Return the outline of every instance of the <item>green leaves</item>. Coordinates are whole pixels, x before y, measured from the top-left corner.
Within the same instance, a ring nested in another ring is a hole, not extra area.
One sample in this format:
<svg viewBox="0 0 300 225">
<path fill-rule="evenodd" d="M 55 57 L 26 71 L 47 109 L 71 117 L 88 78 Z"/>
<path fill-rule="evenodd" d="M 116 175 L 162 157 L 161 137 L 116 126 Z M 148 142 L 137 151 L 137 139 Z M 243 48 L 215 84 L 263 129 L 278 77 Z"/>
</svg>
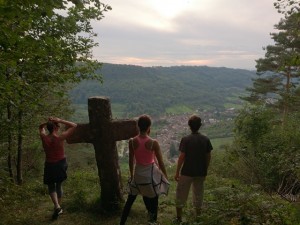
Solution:
<svg viewBox="0 0 300 225">
<path fill-rule="evenodd" d="M 274 4 L 277 9 L 282 10 L 289 10 L 290 5 L 297 8 L 297 10 L 288 11 L 291 13 L 285 13 L 285 17 L 279 21 L 280 22 L 274 26 L 279 31 L 276 33 L 271 33 L 271 37 L 274 41 L 274 45 L 269 45 L 263 49 L 266 51 L 265 56 L 266 57 L 256 60 L 257 78 L 253 79 L 253 87 L 246 89 L 250 92 L 250 96 L 242 98 L 251 104 L 267 106 L 279 111 L 282 112 L 282 120 L 284 121 L 288 113 L 298 111 L 300 109 L 295 106 L 300 106 L 300 99 L 297 93 L 297 89 L 299 89 L 300 65 L 300 40 L 299 29 L 300 17 L 299 4 L 294 1 L 286 0 L 278 1 Z"/>
<path fill-rule="evenodd" d="M 296 13 L 300 11 L 300 5 L 298 1 L 290 0 L 277 0 L 274 4 L 275 8 L 279 11 L 278 12 L 286 15 L 290 15 L 294 13 Z"/>
<path fill-rule="evenodd" d="M 252 177 L 252 182 L 260 184 L 264 189 L 270 192 L 276 192 L 282 196 L 289 195 L 300 188 L 300 179 L 299 175 L 300 161 L 300 155 L 298 151 L 300 148 L 300 132 L 298 128 L 298 122 L 300 117 L 299 113 L 290 113 L 285 119 L 284 124 L 277 112 L 269 108 L 263 107 L 250 107 L 242 110 L 236 119 L 235 124 L 235 141 L 232 148 L 228 151 L 232 157 L 230 162 L 237 168 L 236 172 L 247 182 L 247 177 Z"/>
<path fill-rule="evenodd" d="M 70 84 L 79 82 L 84 79 L 91 79 L 102 80 L 101 75 L 95 72 L 102 65 L 92 59 L 92 50 L 97 44 L 93 39 L 96 34 L 91 25 L 91 20 L 99 20 L 103 18 L 103 12 L 110 8 L 96 0 L 77 1 L 73 4 L 66 0 L 51 0 L 47 1 L 39 0 L 28 0 L 24 1 L 12 0 L 0 0 L 0 7 L 0 97 L 0 123 L 3 124 L 1 131 L 1 145 L 10 149 L 18 149 L 19 153 L 16 157 L 21 157 L 23 143 L 19 143 L 17 147 L 11 140 L 22 137 L 27 141 L 31 133 L 32 126 L 38 127 L 39 123 L 50 115 L 56 114 L 57 116 L 66 115 L 70 112 L 68 108 L 69 102 L 67 98 Z M 4 137 L 11 137 L 10 141 Z"/>
</svg>

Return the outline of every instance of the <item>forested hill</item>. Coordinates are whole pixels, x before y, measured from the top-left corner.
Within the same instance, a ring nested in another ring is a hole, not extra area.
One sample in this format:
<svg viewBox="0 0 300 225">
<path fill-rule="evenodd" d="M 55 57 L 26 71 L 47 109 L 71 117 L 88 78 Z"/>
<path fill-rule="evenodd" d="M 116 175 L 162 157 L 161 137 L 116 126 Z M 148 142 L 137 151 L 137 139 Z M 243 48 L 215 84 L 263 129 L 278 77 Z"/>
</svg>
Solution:
<svg viewBox="0 0 300 225">
<path fill-rule="evenodd" d="M 74 88 L 71 92 L 71 97 L 74 104 L 87 104 L 87 98 L 91 96 L 108 96 L 111 100 L 114 112 L 121 112 L 131 116 L 147 112 L 148 114 L 157 115 L 167 112 L 181 112 L 198 109 L 202 110 L 207 109 L 216 109 L 223 110 L 224 108 L 233 107 L 241 103 L 239 96 L 245 93 L 245 88 L 251 84 L 251 78 L 255 76 L 255 71 L 244 70 L 240 69 L 233 69 L 222 67 L 192 66 L 156 67 L 145 67 L 129 65 L 105 64 L 99 72 L 103 75 L 104 80 L 103 84 L 93 81 L 84 81 Z"/>
</svg>

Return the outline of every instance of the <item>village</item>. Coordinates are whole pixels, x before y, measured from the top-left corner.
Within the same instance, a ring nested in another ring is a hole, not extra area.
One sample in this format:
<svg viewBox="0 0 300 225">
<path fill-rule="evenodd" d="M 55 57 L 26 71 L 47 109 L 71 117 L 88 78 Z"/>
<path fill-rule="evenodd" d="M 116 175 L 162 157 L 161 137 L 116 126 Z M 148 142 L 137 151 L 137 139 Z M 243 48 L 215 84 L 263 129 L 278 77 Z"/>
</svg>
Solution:
<svg viewBox="0 0 300 225">
<path fill-rule="evenodd" d="M 153 128 L 150 136 L 158 140 L 161 149 L 164 155 L 168 158 L 170 162 L 176 161 L 176 157 L 172 158 L 169 153 L 172 144 L 175 146 L 176 150 L 178 150 L 179 144 L 182 136 L 189 134 L 188 120 L 192 113 L 187 113 L 178 115 L 171 114 L 167 115 L 157 118 L 153 118 Z M 224 120 L 231 120 L 235 117 L 237 109 L 233 108 L 229 108 L 221 112 L 219 111 L 210 111 L 206 110 L 200 111 L 196 111 L 195 114 L 199 114 L 202 119 L 203 128 L 216 124 Z M 118 142 L 118 150 L 120 157 L 124 156 L 128 156 L 128 148 L 127 141 Z"/>
</svg>

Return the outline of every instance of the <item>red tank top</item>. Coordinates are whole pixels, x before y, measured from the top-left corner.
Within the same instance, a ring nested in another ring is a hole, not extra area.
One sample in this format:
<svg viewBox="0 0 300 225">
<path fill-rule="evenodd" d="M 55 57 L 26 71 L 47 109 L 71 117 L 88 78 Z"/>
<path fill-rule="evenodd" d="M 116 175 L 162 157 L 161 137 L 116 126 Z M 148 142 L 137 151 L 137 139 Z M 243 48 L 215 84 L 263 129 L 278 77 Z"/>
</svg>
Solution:
<svg viewBox="0 0 300 225">
<path fill-rule="evenodd" d="M 64 150 L 63 141 L 60 140 L 59 137 L 55 136 L 51 136 L 47 135 L 42 138 L 42 141 L 44 149 L 46 156 L 46 162 L 48 162 L 52 163 L 57 162 L 65 158 Z"/>
<path fill-rule="evenodd" d="M 134 154 L 135 158 L 137 164 L 142 165 L 147 165 L 151 164 L 155 162 L 155 154 L 153 150 L 152 152 L 152 148 L 151 146 L 151 150 L 147 149 L 145 145 L 146 142 L 149 141 L 150 138 L 148 137 L 142 138 L 138 136 L 136 137 L 137 139 L 139 144 L 137 149 L 134 150 Z"/>
</svg>

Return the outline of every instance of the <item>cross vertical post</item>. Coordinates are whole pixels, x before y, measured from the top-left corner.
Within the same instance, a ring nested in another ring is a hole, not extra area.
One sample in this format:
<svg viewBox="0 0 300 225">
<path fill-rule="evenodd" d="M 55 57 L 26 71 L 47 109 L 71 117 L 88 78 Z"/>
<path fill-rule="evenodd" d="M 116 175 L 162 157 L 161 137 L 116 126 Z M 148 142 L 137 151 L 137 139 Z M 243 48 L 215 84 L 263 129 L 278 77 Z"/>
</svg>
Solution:
<svg viewBox="0 0 300 225">
<path fill-rule="evenodd" d="M 92 143 L 94 147 L 101 190 L 101 204 L 104 209 L 111 211 L 117 209 L 122 198 L 121 189 L 121 181 L 120 176 L 121 176 L 118 159 L 118 154 L 116 145 L 116 141 L 125 140 L 135 136 L 138 132 L 136 124 L 136 120 L 113 120 L 112 117 L 110 101 L 107 97 L 90 97 L 88 100 L 88 104 L 89 124 L 79 124 L 71 137 L 67 139 L 67 143 Z"/>
</svg>

